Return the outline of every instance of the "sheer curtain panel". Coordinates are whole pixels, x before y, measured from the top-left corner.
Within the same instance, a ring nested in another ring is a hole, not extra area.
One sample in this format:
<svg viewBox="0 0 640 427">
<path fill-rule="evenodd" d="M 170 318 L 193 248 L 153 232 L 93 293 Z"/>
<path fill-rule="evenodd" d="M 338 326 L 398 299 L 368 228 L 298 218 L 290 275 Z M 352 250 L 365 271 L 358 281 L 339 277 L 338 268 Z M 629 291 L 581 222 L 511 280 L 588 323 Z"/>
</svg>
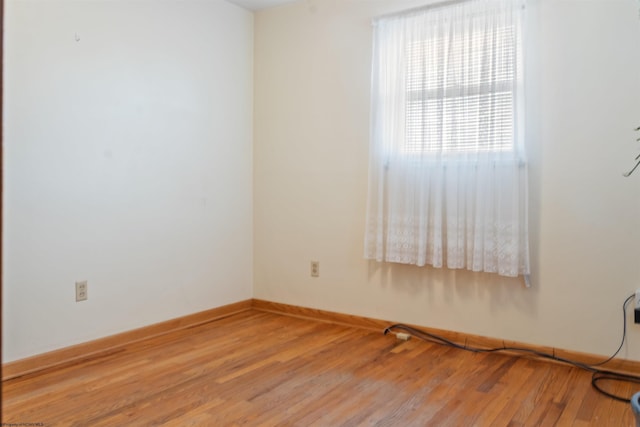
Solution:
<svg viewBox="0 0 640 427">
<path fill-rule="evenodd" d="M 525 4 L 520 0 L 471 0 L 457 3 L 449 3 L 380 18 L 374 21 L 374 43 L 372 70 L 372 99 L 368 205 L 365 240 L 365 257 L 373 260 L 497 273 L 506 276 L 529 275 L 527 205 L 527 168 L 523 137 L 524 133 L 522 45 L 522 22 Z"/>
</svg>

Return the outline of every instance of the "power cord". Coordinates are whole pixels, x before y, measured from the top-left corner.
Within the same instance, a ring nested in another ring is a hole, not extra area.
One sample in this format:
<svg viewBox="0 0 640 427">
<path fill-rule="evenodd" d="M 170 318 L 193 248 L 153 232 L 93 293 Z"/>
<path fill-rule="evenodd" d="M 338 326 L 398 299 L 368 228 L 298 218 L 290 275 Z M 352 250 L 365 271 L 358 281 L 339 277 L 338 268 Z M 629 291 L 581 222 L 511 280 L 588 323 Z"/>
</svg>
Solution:
<svg viewBox="0 0 640 427">
<path fill-rule="evenodd" d="M 618 354 L 622 348 L 626 339 L 627 326 L 626 311 L 628 303 L 634 298 L 635 294 L 631 294 L 622 304 L 623 318 L 623 331 L 621 343 L 615 353 L 607 359 L 597 363 L 591 364 L 587 364 L 564 358 L 548 353 L 520 347 L 512 347 L 482 348 L 464 345 L 452 341 L 440 336 L 409 326 L 402 324 L 395 324 L 388 327 L 383 331 L 385 336 L 392 330 L 403 330 L 425 341 L 431 342 L 477 353 L 512 352 L 523 353 L 533 355 L 540 358 L 548 359 L 564 363 L 587 371 L 592 373 L 591 385 L 598 392 L 608 397 L 619 401 L 628 402 L 631 400 L 631 396 L 628 397 L 620 396 L 610 393 L 601 388 L 598 383 L 602 381 L 616 381 L 640 384 L 640 376 L 633 375 L 597 368 L 613 360 Z"/>
</svg>

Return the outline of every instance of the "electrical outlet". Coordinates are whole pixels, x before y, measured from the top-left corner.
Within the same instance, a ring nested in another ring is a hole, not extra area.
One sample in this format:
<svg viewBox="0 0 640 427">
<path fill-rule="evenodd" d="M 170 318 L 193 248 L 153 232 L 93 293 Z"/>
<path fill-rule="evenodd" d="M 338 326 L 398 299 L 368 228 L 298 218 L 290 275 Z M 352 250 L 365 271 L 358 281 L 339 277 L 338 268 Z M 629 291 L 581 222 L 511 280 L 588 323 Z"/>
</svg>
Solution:
<svg viewBox="0 0 640 427">
<path fill-rule="evenodd" d="M 319 261 L 311 261 L 310 266 L 310 273 L 311 277 L 319 277 Z"/>
<path fill-rule="evenodd" d="M 79 281 L 75 283 L 76 298 L 76 302 L 84 301 L 88 299 L 88 283 L 85 279 L 85 281 Z"/>
</svg>

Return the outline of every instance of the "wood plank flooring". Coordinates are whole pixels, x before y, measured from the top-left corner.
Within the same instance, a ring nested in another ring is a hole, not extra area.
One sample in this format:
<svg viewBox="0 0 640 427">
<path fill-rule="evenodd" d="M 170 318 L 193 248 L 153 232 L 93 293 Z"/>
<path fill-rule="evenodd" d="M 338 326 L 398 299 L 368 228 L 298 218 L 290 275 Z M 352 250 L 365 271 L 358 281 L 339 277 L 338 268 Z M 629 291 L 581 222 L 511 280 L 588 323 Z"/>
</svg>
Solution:
<svg viewBox="0 0 640 427">
<path fill-rule="evenodd" d="M 590 388 L 590 374 L 567 366 L 496 354 L 475 354 L 413 339 L 407 342 L 366 330 L 250 310 L 227 318 L 134 344 L 115 353 L 73 365 L 6 381 L 2 388 L 2 423 L 39 423 L 46 426 L 368 426 L 630 426 L 635 426 L 630 405 L 603 397 Z M 630 385 L 612 384 L 610 391 L 632 395 Z"/>
</svg>

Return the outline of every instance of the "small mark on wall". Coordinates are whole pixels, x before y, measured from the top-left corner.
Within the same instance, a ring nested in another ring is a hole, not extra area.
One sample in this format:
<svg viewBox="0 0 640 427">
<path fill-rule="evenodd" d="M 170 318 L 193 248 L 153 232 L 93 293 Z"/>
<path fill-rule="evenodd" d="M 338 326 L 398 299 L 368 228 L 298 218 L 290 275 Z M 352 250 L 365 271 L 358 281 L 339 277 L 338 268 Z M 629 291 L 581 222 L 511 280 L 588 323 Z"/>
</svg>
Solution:
<svg viewBox="0 0 640 427">
<path fill-rule="evenodd" d="M 317 12 L 317 7 L 315 4 L 315 2 L 307 0 L 308 8 L 308 9 L 311 14 L 316 14 Z"/>
</svg>

